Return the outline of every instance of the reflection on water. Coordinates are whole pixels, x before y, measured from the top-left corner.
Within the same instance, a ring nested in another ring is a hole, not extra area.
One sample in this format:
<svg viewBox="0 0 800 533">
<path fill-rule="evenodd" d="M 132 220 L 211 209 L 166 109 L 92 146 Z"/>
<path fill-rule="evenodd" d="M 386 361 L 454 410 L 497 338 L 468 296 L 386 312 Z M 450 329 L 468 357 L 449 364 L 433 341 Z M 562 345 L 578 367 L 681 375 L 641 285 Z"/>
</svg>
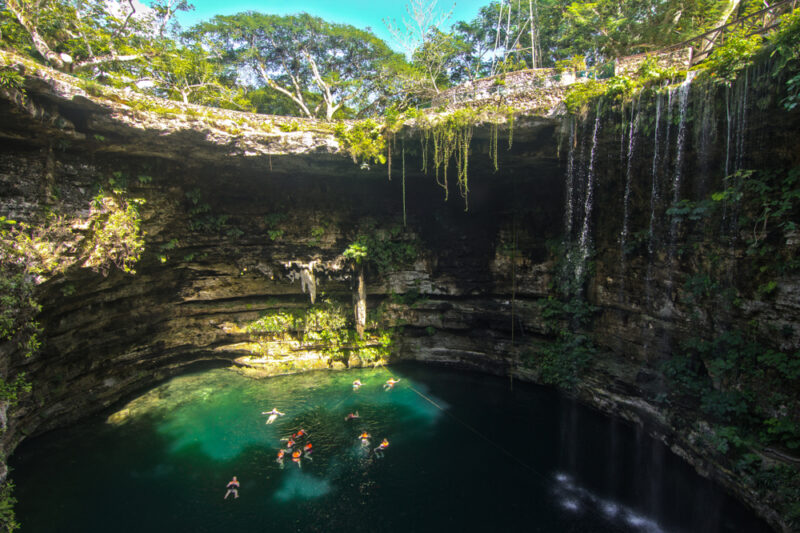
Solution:
<svg viewBox="0 0 800 533">
<path fill-rule="evenodd" d="M 623 423 L 613 421 L 543 388 L 519 383 L 510 391 L 507 381 L 483 375 L 417 366 L 392 367 L 392 374 L 402 380 L 389 392 L 381 386 L 391 376 L 386 369 L 312 373 L 257 380 L 224 369 L 179 377 L 144 394 L 102 421 L 93 421 L 23 443 L 11 462 L 23 532 L 214 532 L 232 528 L 247 531 L 397 532 L 420 531 L 663 532 L 768 531 L 763 525 L 668 452 Z M 291 452 L 311 442 L 314 452 L 294 463 L 289 452 L 280 464 L 276 455 L 301 428 L 304 432 Z M 234 474 L 241 481 L 240 498 L 224 500 L 225 486 Z M 275 408 L 286 414 L 268 425 L 263 412 Z M 390 444 L 381 458 L 373 449 L 386 437 Z M 362 446 L 359 435 L 369 433 L 370 446 Z M 351 386 L 356 377 L 364 384 L 357 392 Z M 346 414 L 356 412 L 361 418 L 346 420 Z"/>
<path fill-rule="evenodd" d="M 326 480 L 317 478 L 311 474 L 303 473 L 298 470 L 293 470 L 286 475 L 282 485 L 275 494 L 276 500 L 286 501 L 298 499 L 306 499 L 317 498 L 328 494 L 331 490 L 331 484 Z"/>
<path fill-rule="evenodd" d="M 620 526 L 627 526 L 644 533 L 667 533 L 656 521 L 637 513 L 631 509 L 614 501 L 600 498 L 588 490 L 575 484 L 571 476 L 560 471 L 554 476 L 555 482 L 553 492 L 563 508 L 574 513 L 579 513 L 601 515 L 612 523 L 616 523 Z"/>
</svg>

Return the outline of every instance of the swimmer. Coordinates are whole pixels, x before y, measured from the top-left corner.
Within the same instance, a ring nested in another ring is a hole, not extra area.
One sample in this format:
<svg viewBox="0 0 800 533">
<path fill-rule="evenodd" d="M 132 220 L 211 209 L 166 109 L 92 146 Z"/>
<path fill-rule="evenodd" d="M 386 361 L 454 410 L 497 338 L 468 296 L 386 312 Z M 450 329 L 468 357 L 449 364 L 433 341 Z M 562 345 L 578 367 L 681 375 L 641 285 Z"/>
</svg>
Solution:
<svg viewBox="0 0 800 533">
<path fill-rule="evenodd" d="M 240 484 L 236 476 L 233 476 L 231 481 L 226 485 L 227 491 L 223 499 L 227 499 L 230 494 L 233 494 L 235 498 L 239 498 L 238 491 Z"/>
<path fill-rule="evenodd" d="M 309 441 L 304 447 L 304 455 L 307 459 L 311 459 L 310 456 L 313 450 L 313 446 Z"/>
<path fill-rule="evenodd" d="M 361 440 L 361 445 L 364 447 L 368 447 L 370 443 L 370 441 L 368 440 L 371 436 L 368 432 L 364 431 L 359 437 Z"/>
<path fill-rule="evenodd" d="M 285 468 L 284 467 L 284 462 L 285 451 L 282 449 L 278 451 L 277 456 L 276 462 L 279 464 L 281 469 Z"/>
<path fill-rule="evenodd" d="M 291 451 L 295 444 L 295 442 L 294 440 L 290 438 L 287 442 L 286 445 L 287 446 L 286 449 L 287 452 L 291 452 Z"/>
<path fill-rule="evenodd" d="M 301 450 L 297 450 L 292 453 L 292 461 L 298 464 L 298 467 L 301 467 Z"/>
<path fill-rule="evenodd" d="M 362 386 L 362 382 L 358 379 L 357 379 L 353 382 L 352 386 L 354 390 L 357 390 Z"/>
<path fill-rule="evenodd" d="M 301 429 L 292 436 L 293 439 L 298 439 L 304 436 L 307 436 L 307 432 L 305 432 L 305 430 L 301 428 Z"/>
<path fill-rule="evenodd" d="M 399 382 L 401 380 L 397 379 L 391 378 L 384 383 L 384 390 L 389 390 L 393 388 L 395 384 Z"/>
<path fill-rule="evenodd" d="M 349 421 L 351 420 L 360 418 L 360 417 L 357 411 L 354 413 L 350 413 L 345 417 L 345 421 Z"/>
<path fill-rule="evenodd" d="M 278 416 L 284 416 L 285 413 L 283 413 L 277 410 L 277 408 L 273 408 L 273 410 L 265 412 L 262 412 L 262 415 L 269 415 L 268 420 L 267 418 L 266 424 L 272 424 Z"/>
<path fill-rule="evenodd" d="M 385 438 L 384 438 L 378 447 L 377 447 L 373 450 L 377 457 L 383 457 L 383 450 L 385 450 L 389 445 L 389 441 Z"/>
</svg>

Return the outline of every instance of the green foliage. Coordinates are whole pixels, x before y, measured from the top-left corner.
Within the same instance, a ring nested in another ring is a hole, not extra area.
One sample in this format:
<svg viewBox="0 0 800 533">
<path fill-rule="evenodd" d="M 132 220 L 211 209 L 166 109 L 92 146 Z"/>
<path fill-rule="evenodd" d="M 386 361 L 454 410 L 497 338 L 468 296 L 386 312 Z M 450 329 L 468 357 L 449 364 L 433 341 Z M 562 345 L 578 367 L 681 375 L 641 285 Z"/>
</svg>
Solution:
<svg viewBox="0 0 800 533">
<path fill-rule="evenodd" d="M 15 70 L 4 67 L 0 67 L 0 88 L 9 89 L 13 89 L 19 91 L 24 91 L 24 77 Z"/>
<path fill-rule="evenodd" d="M 342 255 L 347 259 L 353 262 L 358 265 L 362 264 L 368 255 L 368 249 L 366 245 L 357 243 L 351 243 L 347 248 Z"/>
<path fill-rule="evenodd" d="M 143 234 L 140 226 L 141 222 L 139 207 L 144 204 L 144 200 L 138 199 L 127 200 L 119 194 L 107 195 L 101 192 L 94 200 L 92 210 L 92 223 L 90 229 L 90 237 L 87 242 L 87 258 L 84 265 L 107 275 L 113 265 L 126 273 L 135 274 L 134 266 L 141 256 L 145 246 Z"/>
<path fill-rule="evenodd" d="M 266 313 L 256 320 L 245 325 L 245 331 L 258 336 L 262 342 L 296 339 L 305 349 L 317 349 L 333 361 L 346 361 L 349 355 L 354 355 L 366 363 L 375 363 L 387 359 L 390 355 L 393 342 L 391 332 L 379 329 L 369 332 L 362 340 L 351 326 L 346 308 L 342 305 L 328 299 L 319 304 L 304 309 L 282 309 Z"/>
<path fill-rule="evenodd" d="M 683 342 L 683 354 L 677 354 L 663 364 L 662 368 L 676 394 L 697 402 L 700 408 L 711 420 L 734 425 L 742 432 L 748 432 L 765 445 L 777 443 L 792 448 L 800 447 L 800 421 L 797 417 L 798 399 L 788 397 L 780 391 L 792 390 L 800 378 L 800 353 L 786 353 L 768 348 L 750 332 L 733 331 L 723 333 L 709 341 L 692 337 Z"/>
<path fill-rule="evenodd" d="M 558 60 L 555 63 L 555 69 L 557 73 L 572 72 L 584 71 L 587 67 L 584 55 L 575 55 L 568 59 Z"/>
<path fill-rule="evenodd" d="M 354 163 L 369 164 L 369 163 L 386 164 L 386 141 L 382 133 L 382 126 L 371 118 L 346 125 L 340 122 L 334 127 L 334 132 L 338 141 L 351 156 Z"/>
<path fill-rule="evenodd" d="M 710 78 L 721 83 L 731 83 L 736 77 L 738 72 L 751 65 L 755 59 L 762 46 L 763 38 L 759 34 L 748 36 L 741 32 L 726 35 L 723 44 L 716 46 L 701 66 Z"/>
<path fill-rule="evenodd" d="M 551 384 L 563 388 L 567 388 L 575 385 L 592 360 L 596 353 L 596 348 L 588 337 L 578 334 L 563 334 L 556 341 L 541 348 L 537 358 L 532 361 L 540 371 L 540 378 L 543 383 Z"/>
<path fill-rule="evenodd" d="M 541 347 L 535 355 L 529 353 L 527 362 L 540 370 L 540 379 L 544 382 L 564 388 L 574 385 L 585 370 L 598 350 L 589 337 L 580 332 L 589 326 L 596 309 L 580 297 L 574 296 L 566 300 L 561 300 L 551 297 L 539 303 L 543 325 L 547 333 L 555 336 L 555 340 Z"/>
<path fill-rule="evenodd" d="M 0 489 L 0 531 L 6 533 L 10 533 L 20 528 L 20 524 L 16 520 L 14 509 L 14 505 L 16 504 L 16 500 L 13 496 L 14 484 L 10 481 L 6 480 Z"/>
<path fill-rule="evenodd" d="M 214 56 L 225 58 L 224 69 L 226 75 L 243 83 L 257 84 L 255 88 L 261 88 L 286 97 L 293 103 L 295 114 L 309 117 L 317 115 L 331 120 L 346 107 L 364 113 L 374 104 L 381 105 L 394 64 L 403 60 L 369 31 L 361 30 L 349 25 L 332 23 L 304 13 L 284 16 L 246 12 L 233 15 L 217 16 L 192 28 L 186 37 L 201 44 L 203 50 L 210 50 Z"/>
<path fill-rule="evenodd" d="M 192 189 L 184 194 L 190 203 L 189 212 L 189 229 L 194 232 L 211 233 L 220 233 L 224 230 L 228 229 L 228 215 L 215 215 L 211 214 L 211 207 L 208 203 L 204 201 L 202 193 L 199 189 Z"/>
<path fill-rule="evenodd" d="M 787 237 L 799 229 L 800 222 L 800 166 L 787 172 L 757 171 L 740 171 L 728 178 L 729 187 L 725 190 L 711 195 L 715 203 L 732 202 L 738 205 L 740 210 L 738 222 L 743 234 L 747 235 L 745 241 L 747 254 L 753 258 L 759 267 L 759 273 L 786 273 L 800 271 L 800 258 L 793 256 L 784 244 Z"/>
<path fill-rule="evenodd" d="M 666 212 L 667 216 L 671 217 L 674 222 L 679 223 L 686 221 L 697 222 L 706 219 L 711 213 L 715 206 L 712 201 L 706 200 L 698 202 L 694 202 L 686 199 L 681 199 L 675 204 L 668 208 Z"/>
<path fill-rule="evenodd" d="M 607 83 L 595 80 L 587 80 L 586 82 L 573 84 L 566 91 L 564 97 L 564 103 L 570 113 L 575 114 L 584 114 L 589 108 L 589 104 L 604 95 L 608 88 Z"/>
<path fill-rule="evenodd" d="M 373 227 L 367 227 L 368 232 L 358 236 L 354 242 L 350 244 L 342 255 L 356 264 L 363 264 L 376 270 L 378 274 L 383 274 L 413 263 L 419 255 L 419 245 L 410 235 L 405 233 L 402 226 L 395 226 L 387 230 L 380 230 Z"/>
<path fill-rule="evenodd" d="M 271 213 L 264 216 L 264 222 L 267 228 L 267 233 L 271 241 L 279 241 L 285 235 L 285 231 L 278 226 L 286 219 L 286 215 L 282 213 Z"/>
<path fill-rule="evenodd" d="M 787 95 L 781 102 L 786 110 L 791 111 L 800 106 L 800 73 L 788 79 L 786 83 L 786 87 Z"/>
</svg>

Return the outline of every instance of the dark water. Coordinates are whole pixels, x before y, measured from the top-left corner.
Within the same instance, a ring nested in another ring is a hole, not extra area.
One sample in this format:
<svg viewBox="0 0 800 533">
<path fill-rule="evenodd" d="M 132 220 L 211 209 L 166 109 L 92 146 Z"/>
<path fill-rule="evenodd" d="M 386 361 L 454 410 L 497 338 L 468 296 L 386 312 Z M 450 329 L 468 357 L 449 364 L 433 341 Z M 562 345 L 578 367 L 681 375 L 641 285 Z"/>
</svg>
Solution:
<svg viewBox="0 0 800 533">
<path fill-rule="evenodd" d="M 599 532 L 769 531 L 761 522 L 659 445 L 629 427 L 567 400 L 547 389 L 516 383 L 483 375 L 417 366 L 392 367 L 391 371 L 402 379 L 395 389 L 384 393 L 380 385 L 390 376 L 386 370 L 321 372 L 256 381 L 222 369 L 177 378 L 129 404 L 125 420 L 114 424 L 98 420 L 23 443 L 11 460 L 18 502 L 17 514 L 25 532 L 169 532 L 272 531 L 368 532 L 453 531 Z M 275 458 L 282 439 L 303 427 L 316 452 L 299 467 L 288 459 L 282 469 Z M 382 459 L 364 451 L 356 437 L 364 429 L 373 435 L 371 449 L 384 437 L 391 442 Z M 226 484 L 233 474 L 241 481 L 240 499 L 223 500 Z M 270 426 L 260 413 L 275 407 L 287 414 Z M 358 376 L 365 385 L 355 393 L 349 384 Z M 357 409 L 360 419 L 346 423 L 344 416 Z"/>
</svg>

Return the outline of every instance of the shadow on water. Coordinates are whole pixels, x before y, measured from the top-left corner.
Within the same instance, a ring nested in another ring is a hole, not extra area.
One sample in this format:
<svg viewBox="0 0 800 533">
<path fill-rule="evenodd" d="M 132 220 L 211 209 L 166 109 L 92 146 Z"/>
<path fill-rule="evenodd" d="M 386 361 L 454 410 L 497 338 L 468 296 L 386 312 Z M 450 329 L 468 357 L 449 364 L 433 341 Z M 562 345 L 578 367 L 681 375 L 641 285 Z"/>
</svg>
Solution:
<svg viewBox="0 0 800 533">
<path fill-rule="evenodd" d="M 112 417 L 114 424 L 98 419 L 25 442 L 12 458 L 22 532 L 125 532 L 220 531 L 233 528 L 242 531 L 493 531 L 497 530 L 554 532 L 769 531 L 763 524 L 657 443 L 630 427 L 563 398 L 549 389 L 517 383 L 510 392 L 507 381 L 484 375 L 405 364 L 390 369 L 401 381 L 389 392 L 381 387 L 390 374 L 388 369 L 311 373 L 256 381 L 222 369 L 176 378 L 132 401 Z M 298 465 L 289 460 L 277 463 L 276 452 L 300 427 L 307 431 L 315 452 Z M 240 499 L 223 500 L 225 484 L 235 474 L 241 481 Z M 268 426 L 262 413 L 275 407 L 287 414 Z M 391 444 L 381 458 L 371 450 L 385 437 Z M 371 435 L 369 447 L 362 447 L 357 436 L 365 430 Z M 356 392 L 350 385 L 357 376 L 365 385 Z M 346 422 L 345 414 L 358 411 L 361 418 Z"/>
</svg>

